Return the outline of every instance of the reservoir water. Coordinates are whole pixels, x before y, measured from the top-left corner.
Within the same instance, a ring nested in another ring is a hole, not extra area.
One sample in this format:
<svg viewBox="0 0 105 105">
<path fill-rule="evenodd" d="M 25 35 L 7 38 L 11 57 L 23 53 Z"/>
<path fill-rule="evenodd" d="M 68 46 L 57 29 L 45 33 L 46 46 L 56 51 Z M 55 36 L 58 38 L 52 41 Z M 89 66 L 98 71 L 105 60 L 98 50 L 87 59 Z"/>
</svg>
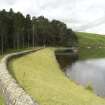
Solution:
<svg viewBox="0 0 105 105">
<path fill-rule="evenodd" d="M 68 77 L 72 80 L 76 82 L 78 84 L 80 84 L 86 87 L 89 85 L 92 87 L 94 93 L 95 93 L 99 96 L 105 97 L 105 59 L 91 59 L 93 60 L 79 61 L 75 62 L 77 63 L 72 64 L 72 67 L 71 65 L 67 67 L 65 72 Z"/>
</svg>

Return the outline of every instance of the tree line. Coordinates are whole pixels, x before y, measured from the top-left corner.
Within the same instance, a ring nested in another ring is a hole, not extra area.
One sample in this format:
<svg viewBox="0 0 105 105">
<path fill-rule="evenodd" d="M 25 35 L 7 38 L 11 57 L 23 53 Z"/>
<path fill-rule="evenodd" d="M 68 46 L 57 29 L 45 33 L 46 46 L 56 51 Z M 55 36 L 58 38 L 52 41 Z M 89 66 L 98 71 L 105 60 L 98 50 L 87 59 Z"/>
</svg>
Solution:
<svg viewBox="0 0 105 105">
<path fill-rule="evenodd" d="M 35 17 L 31 17 L 28 13 L 25 17 L 22 13 L 18 12 L 15 13 L 12 9 L 8 10 L 10 11 L 8 12 L 4 9 L 0 11 L 0 53 L 2 53 L 2 54 L 8 49 L 17 49 L 30 47 L 43 46 L 63 46 L 65 47 L 76 46 L 77 42 L 77 38 L 75 34 L 71 29 L 67 28 L 66 24 L 60 21 L 56 20 L 49 21 L 48 19 L 43 16 Z"/>
</svg>

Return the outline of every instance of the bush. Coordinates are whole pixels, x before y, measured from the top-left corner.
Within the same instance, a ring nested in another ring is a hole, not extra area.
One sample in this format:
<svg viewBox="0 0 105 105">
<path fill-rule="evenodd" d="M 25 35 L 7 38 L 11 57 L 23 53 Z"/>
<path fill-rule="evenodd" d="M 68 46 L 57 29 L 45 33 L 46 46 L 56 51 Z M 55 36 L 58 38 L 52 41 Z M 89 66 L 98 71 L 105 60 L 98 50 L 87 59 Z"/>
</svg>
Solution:
<svg viewBox="0 0 105 105">
<path fill-rule="evenodd" d="M 88 85 L 86 87 L 87 90 L 92 91 L 93 91 L 93 88 L 91 84 L 89 82 Z"/>
</svg>

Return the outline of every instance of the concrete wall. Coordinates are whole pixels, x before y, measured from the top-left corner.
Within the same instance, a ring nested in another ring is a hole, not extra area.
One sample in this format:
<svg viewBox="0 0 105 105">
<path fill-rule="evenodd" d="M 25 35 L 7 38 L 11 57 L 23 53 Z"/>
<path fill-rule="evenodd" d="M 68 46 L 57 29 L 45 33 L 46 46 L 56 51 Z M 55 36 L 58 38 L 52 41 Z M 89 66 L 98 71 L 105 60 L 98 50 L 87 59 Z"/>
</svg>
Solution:
<svg viewBox="0 0 105 105">
<path fill-rule="evenodd" d="M 19 85 L 19 83 L 18 85 L 15 79 L 14 79 L 8 71 L 8 64 L 9 60 L 10 60 L 15 57 L 21 56 L 29 53 L 35 52 L 36 50 L 29 50 L 27 51 L 20 52 L 16 53 L 10 54 L 6 56 L 1 60 L 0 67 L 0 91 L 5 99 L 5 101 L 6 105 L 39 105 L 32 99 L 33 98 L 29 96 Z M 36 49 L 38 50 L 40 49 Z"/>
</svg>

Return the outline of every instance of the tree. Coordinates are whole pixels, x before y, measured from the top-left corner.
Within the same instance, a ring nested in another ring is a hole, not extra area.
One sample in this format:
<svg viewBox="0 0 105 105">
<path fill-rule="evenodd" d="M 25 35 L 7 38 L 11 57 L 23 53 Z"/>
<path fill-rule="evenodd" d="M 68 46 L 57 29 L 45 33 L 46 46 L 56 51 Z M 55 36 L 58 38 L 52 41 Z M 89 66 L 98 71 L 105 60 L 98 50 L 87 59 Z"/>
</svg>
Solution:
<svg viewBox="0 0 105 105">
<path fill-rule="evenodd" d="M 38 22 L 39 20 L 35 17 L 33 17 L 32 20 L 32 46 L 34 47 L 38 45 L 39 38 L 38 35 L 39 35 L 38 30 Z"/>
<path fill-rule="evenodd" d="M 19 49 L 20 48 L 23 41 L 22 40 L 24 36 L 23 37 L 24 31 L 24 20 L 25 20 L 23 15 L 19 12 L 15 14 L 14 19 L 14 37 L 15 35 L 14 44 L 15 44 L 17 49 Z"/>
<path fill-rule="evenodd" d="M 6 45 L 7 41 L 8 27 L 8 21 L 9 23 L 7 16 L 7 14 L 5 10 L 2 10 L 0 13 L 0 30 L 1 44 L 1 50 L 2 56 L 4 54 L 4 50 L 5 50 L 7 46 L 6 47 L 7 43 Z"/>
<path fill-rule="evenodd" d="M 25 22 L 25 35 L 27 42 L 25 43 L 29 44 L 26 46 L 30 47 L 31 40 L 31 36 L 32 32 L 31 33 L 32 29 L 32 26 L 31 17 L 28 13 L 28 15 L 26 15 Z"/>
<path fill-rule="evenodd" d="M 11 8 L 8 13 L 7 16 L 8 14 L 8 36 L 7 34 L 8 38 L 8 44 L 9 42 L 8 47 L 10 48 L 14 48 L 14 26 L 13 28 L 14 21 L 13 23 L 14 17 L 14 12 L 12 8 Z"/>
<path fill-rule="evenodd" d="M 76 35 L 71 29 L 67 28 L 66 24 L 60 21 L 56 20 L 49 21 L 48 19 L 43 16 L 37 17 L 33 17 L 31 20 L 31 16 L 28 14 L 25 18 L 23 14 L 19 12 L 15 13 L 11 8 L 9 12 L 8 12 L 5 10 L 0 11 L 0 51 L 3 55 L 7 49 L 11 49 L 13 48 L 15 49 L 27 47 L 44 46 L 60 46 L 69 47 L 76 46 L 78 42 Z"/>
</svg>

